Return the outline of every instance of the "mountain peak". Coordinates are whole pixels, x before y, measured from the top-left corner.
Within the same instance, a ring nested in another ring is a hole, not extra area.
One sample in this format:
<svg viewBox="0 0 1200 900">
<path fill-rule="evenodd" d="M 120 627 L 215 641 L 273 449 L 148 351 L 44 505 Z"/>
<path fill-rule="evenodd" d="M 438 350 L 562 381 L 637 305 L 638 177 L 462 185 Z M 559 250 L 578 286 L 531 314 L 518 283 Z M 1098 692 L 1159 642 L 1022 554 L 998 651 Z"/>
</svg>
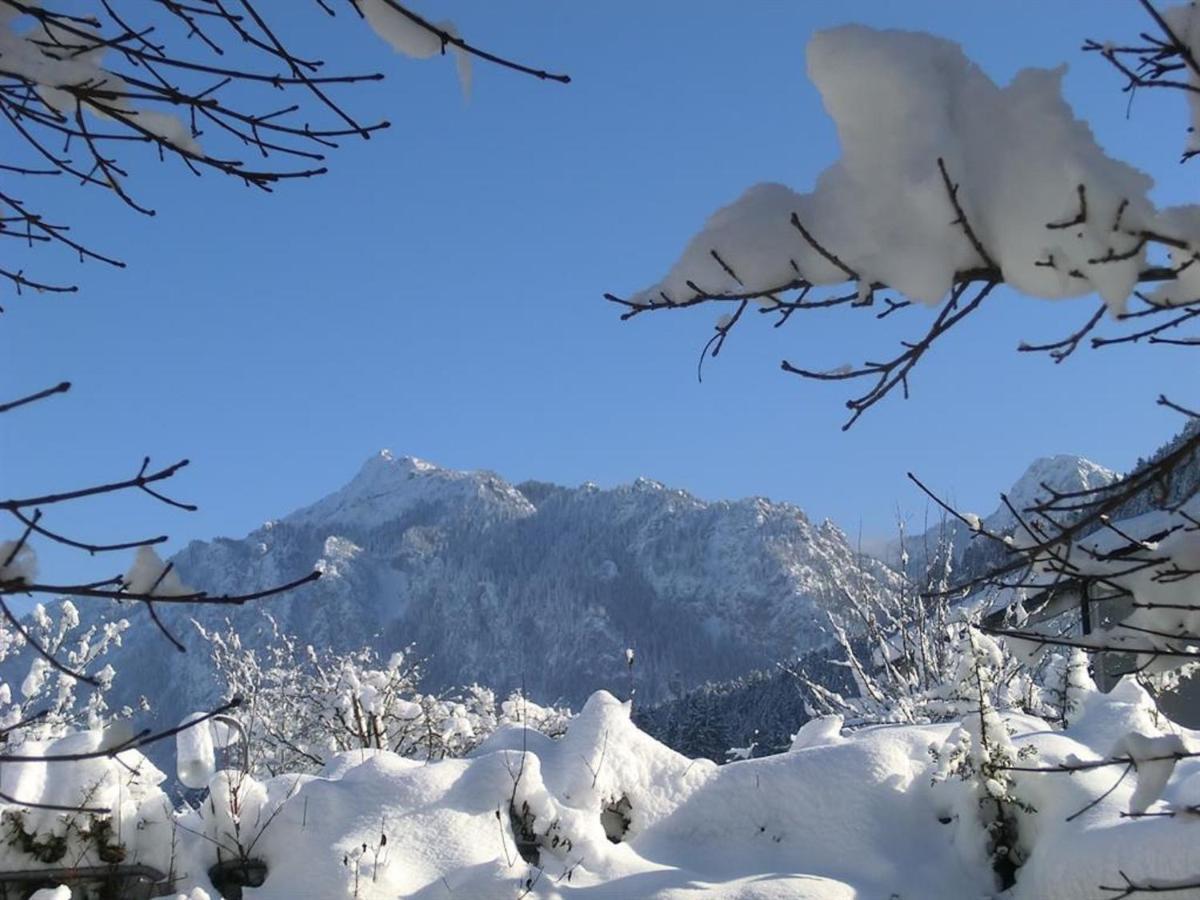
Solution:
<svg viewBox="0 0 1200 900">
<path fill-rule="evenodd" d="M 1071 454 L 1056 454 L 1035 459 L 1004 494 L 1011 508 L 1021 515 L 1032 506 L 1051 497 L 1047 487 L 1060 492 L 1096 490 L 1116 481 L 1120 475 L 1082 456 Z M 958 522 L 952 520 L 947 523 L 934 525 L 924 534 L 910 535 L 904 549 L 908 573 L 922 578 L 928 559 L 923 548 L 937 547 L 948 535 L 953 548 L 954 560 L 960 575 L 985 571 L 996 560 L 990 555 L 997 547 L 992 541 L 972 541 L 973 532 Z M 981 523 L 988 532 L 1008 535 L 1018 528 L 1018 520 L 1002 501 Z M 901 545 L 897 538 L 888 542 L 882 554 L 883 559 L 893 565 L 900 565 Z"/>
<path fill-rule="evenodd" d="M 1059 454 L 1035 459 L 1008 491 L 1006 495 L 1012 507 L 1021 513 L 1040 501 L 1049 499 L 1047 488 L 1065 492 L 1098 489 L 1114 482 L 1119 478 L 1118 474 L 1081 456 L 1068 454 Z M 1003 504 L 989 519 L 1003 522 L 1007 526 L 1017 524 L 1008 510 Z"/>
<path fill-rule="evenodd" d="M 366 460 L 360 470 L 359 475 L 379 470 L 422 471 L 431 471 L 439 469 L 437 465 L 414 456 L 396 456 L 390 449 L 384 448 Z"/>
<path fill-rule="evenodd" d="M 633 482 L 631 486 L 633 490 L 647 492 L 659 492 L 667 489 L 663 483 L 651 478 L 643 476 L 638 476 Z"/>
<path fill-rule="evenodd" d="M 532 510 L 532 506 L 521 493 L 491 472 L 447 469 L 414 456 L 398 456 L 385 448 L 368 458 L 353 478 L 343 487 L 316 502 L 289 515 L 285 520 L 292 524 L 347 524 L 358 527 L 374 527 L 386 521 L 396 520 L 409 510 L 421 504 L 464 506 L 483 504 L 491 509 L 502 508 L 501 513 L 524 515 Z"/>
<path fill-rule="evenodd" d="M 245 539 L 195 542 L 174 558 L 181 578 L 217 595 L 258 590 L 316 567 L 324 578 L 272 603 L 272 616 L 303 643 L 345 651 L 370 642 L 382 655 L 415 643 L 432 691 L 477 681 L 505 691 L 520 685 L 536 695 L 577 703 L 597 688 L 627 684 L 626 648 L 638 647 L 638 695 L 651 701 L 682 687 L 732 678 L 826 644 L 829 635 L 813 626 L 844 602 L 840 585 L 859 579 L 885 590 L 895 576 L 878 564 L 862 560 L 832 525 L 817 529 L 794 507 L 760 498 L 708 502 L 649 478 L 607 489 L 524 482 L 517 488 L 490 471 L 459 471 L 384 450 L 371 455 L 343 487 Z M 213 682 L 207 652 L 188 654 L 188 670 L 161 700 L 166 722 L 212 701 L 204 692 Z M 188 632 L 186 615 L 218 630 L 230 616 L 250 646 L 262 646 L 261 610 L 249 607 L 163 610 L 172 631 Z M 148 639 L 129 642 L 128 665 L 161 670 L 171 646 L 149 639 L 154 623 L 141 616 L 134 624 Z"/>
</svg>

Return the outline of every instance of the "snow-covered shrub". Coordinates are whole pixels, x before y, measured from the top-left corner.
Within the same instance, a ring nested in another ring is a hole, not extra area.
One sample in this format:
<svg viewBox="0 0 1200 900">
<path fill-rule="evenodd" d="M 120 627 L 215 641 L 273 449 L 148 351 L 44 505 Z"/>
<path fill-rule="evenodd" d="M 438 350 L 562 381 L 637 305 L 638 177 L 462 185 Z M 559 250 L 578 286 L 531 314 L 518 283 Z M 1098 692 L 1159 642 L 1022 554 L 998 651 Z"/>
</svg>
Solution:
<svg viewBox="0 0 1200 900">
<path fill-rule="evenodd" d="M 7 680 L 0 681 L 0 730 L 5 754 L 17 757 L 0 763 L 0 870 L 106 867 L 122 864 L 143 864 L 165 875 L 171 873 L 173 858 L 173 809 L 161 786 L 166 777 L 137 749 L 124 749 L 137 738 L 129 723 L 133 709 L 111 710 L 105 696 L 118 673 L 104 660 L 110 649 L 120 646 L 129 624 L 126 618 L 83 626 L 75 603 L 67 599 L 51 606 L 35 605 L 19 629 L 0 623 L 0 664 Z M 104 890 L 118 890 L 122 879 L 115 873 Z M 98 684 L 88 685 L 71 673 L 86 675 Z"/>
<path fill-rule="evenodd" d="M 959 834 L 970 844 L 972 826 L 981 824 L 985 850 L 1003 890 L 1014 883 L 1016 870 L 1024 861 L 1031 846 L 1020 828 L 1020 815 L 1037 812 L 1017 791 L 1011 768 L 1033 755 L 1033 748 L 1016 749 L 993 701 L 1006 661 L 1005 653 L 996 641 L 970 627 L 963 638 L 964 648 L 958 659 L 953 702 L 962 721 L 942 747 L 930 747 L 936 767 L 932 776 L 935 784 L 956 778 L 966 785 L 966 810 L 958 803 Z M 964 701 L 974 706 L 970 711 L 962 708 Z"/>
<path fill-rule="evenodd" d="M 840 715 L 851 726 L 882 722 L 921 722 L 944 718 L 946 713 L 930 710 L 931 697 L 945 685 L 955 667 L 954 655 L 961 617 L 952 612 L 946 588 L 953 572 L 949 541 L 940 540 L 934 552 L 927 556 L 924 584 L 916 583 L 906 575 L 908 560 L 902 524 L 900 536 L 900 570 L 899 589 L 859 581 L 856 585 L 843 587 L 843 602 L 838 610 L 827 610 L 829 630 L 839 651 L 832 663 L 849 673 L 855 692 L 851 697 L 831 687 L 827 680 L 802 669 L 796 672 L 806 696 L 806 707 L 810 716 Z"/>
<path fill-rule="evenodd" d="M 498 707 L 499 713 L 496 720 L 496 726 L 519 726 L 526 727 L 552 738 L 561 737 L 566 731 L 572 716 L 571 711 L 565 707 L 545 706 L 533 702 L 520 690 L 511 693 Z M 481 711 L 486 708 L 487 701 L 493 696 L 491 691 L 474 685 L 467 689 L 470 692 L 485 692 L 481 706 Z"/>
<path fill-rule="evenodd" d="M 901 573 L 896 590 L 879 584 L 867 590 L 861 584 L 843 589 L 843 603 L 837 611 L 827 611 L 829 626 L 837 651 L 831 663 L 849 673 L 855 691 L 851 696 L 830 686 L 829 679 L 800 668 L 795 673 L 805 694 L 806 710 L 810 716 L 840 716 L 849 728 L 882 723 L 923 723 L 955 720 L 978 706 L 974 684 L 964 691 L 963 669 L 973 658 L 979 614 L 971 607 L 952 604 L 952 557 L 950 543 L 944 539 L 928 558 L 923 584 Z M 1061 718 L 1061 708 L 1067 699 L 1062 679 L 1069 675 L 1062 662 L 1067 652 L 1050 652 L 1031 670 L 1002 645 L 994 647 L 997 657 L 985 686 L 987 702 L 997 709 L 1016 709 L 1053 720 Z M 901 570 L 908 564 L 901 532 Z"/>
<path fill-rule="evenodd" d="M 257 845 L 274 821 L 283 804 L 294 791 L 299 779 L 295 775 L 290 779 L 291 789 L 279 790 L 287 777 L 266 783 L 245 772 L 223 768 L 209 780 L 207 796 L 196 806 L 185 806 L 178 814 L 178 823 L 189 833 L 202 838 L 208 846 L 208 852 L 203 855 L 206 868 L 229 861 L 247 863 L 254 859 Z"/>
<path fill-rule="evenodd" d="M 72 733 L 53 739 L 26 739 L 19 753 L 29 761 L 6 761 L 0 769 L 0 790 L 7 800 L 0 806 L 0 869 L 14 870 L 50 867 L 84 867 L 139 862 L 166 872 L 170 869 L 171 806 L 160 787 L 165 776 L 136 749 L 109 753 L 127 742 L 132 734 L 121 724 L 111 728 Z M 69 762 L 42 762 L 57 756 L 81 757 Z"/>
<path fill-rule="evenodd" d="M 1086 653 L 1078 648 L 1067 648 L 1064 650 L 1053 650 L 1047 654 L 1041 681 L 1049 707 L 1058 711 L 1057 721 L 1063 729 L 1067 729 L 1080 709 L 1086 695 L 1096 690 L 1095 685 L 1089 673 L 1089 661 Z"/>
<path fill-rule="evenodd" d="M 420 692 L 422 669 L 411 648 L 392 653 L 385 662 L 370 646 L 346 653 L 317 649 L 282 631 L 268 614 L 269 640 L 261 647 L 247 646 L 231 625 L 222 632 L 199 630 L 208 641 L 218 675 L 223 679 L 226 698 L 242 697 L 240 716 L 247 731 L 251 772 L 270 775 L 318 771 L 334 753 L 360 749 L 380 749 L 425 761 L 465 755 L 501 725 L 521 725 L 552 736 L 562 734 L 571 713 L 567 710 L 537 705 L 517 692 L 498 704 L 492 690 L 477 685 L 439 694 Z"/>
<path fill-rule="evenodd" d="M 101 728 L 114 717 L 104 697 L 115 676 L 114 669 L 102 661 L 109 649 L 119 645 L 129 624 L 125 619 L 81 628 L 78 610 L 72 601 L 64 600 L 48 610 L 43 604 L 36 604 L 21 631 L 0 622 L 0 669 L 6 676 L 0 680 L 0 732 L 10 750 L 28 740 L 43 740 L 64 735 L 70 730 Z M 82 684 L 69 672 L 84 673 L 98 681 L 98 687 Z M 128 718 L 132 710 L 118 710 L 115 716 Z M 52 665 L 48 657 L 63 662 L 63 667 Z M 16 685 L 6 679 L 11 672 L 14 681 L 24 673 Z"/>
</svg>

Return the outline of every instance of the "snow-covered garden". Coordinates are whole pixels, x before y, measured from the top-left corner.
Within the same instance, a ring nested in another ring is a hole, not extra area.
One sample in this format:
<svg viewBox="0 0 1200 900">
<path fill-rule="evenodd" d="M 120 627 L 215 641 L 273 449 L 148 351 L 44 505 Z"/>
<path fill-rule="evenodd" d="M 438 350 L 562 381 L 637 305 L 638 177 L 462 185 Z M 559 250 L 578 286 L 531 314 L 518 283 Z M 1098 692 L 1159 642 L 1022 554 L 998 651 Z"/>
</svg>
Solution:
<svg viewBox="0 0 1200 900">
<path fill-rule="evenodd" d="M 629 720 L 629 706 L 605 692 L 596 693 L 557 739 L 516 723 L 501 726 L 465 757 L 428 762 L 373 748 L 336 752 L 317 773 L 258 778 L 240 771 L 236 761 L 211 775 L 206 796 L 179 807 L 165 793 L 164 776 L 134 749 L 69 765 L 35 759 L 103 749 L 103 731 L 22 746 L 35 761 L 4 764 L 4 793 L 72 807 L 82 802 L 113 813 L 6 809 L 5 870 L 139 864 L 174 880 L 174 888 L 190 900 L 218 896 L 208 873 L 251 872 L 245 897 L 591 897 L 726 898 L 981 897 L 995 893 L 998 855 L 1020 864 L 1013 898 L 1119 897 L 1126 888 L 1178 882 L 1194 876 L 1192 826 L 1200 768 L 1187 754 L 1197 737 L 1164 721 L 1146 692 L 1131 680 L 1104 696 L 1083 676 L 1072 679 L 1066 728 L 1013 710 L 966 713 L 961 720 L 843 729 L 841 717 L 815 718 L 800 729 L 787 753 L 727 764 L 685 758 L 640 732 Z M 206 724 L 191 731 L 180 750 L 192 776 L 214 758 Z M 963 674 L 989 673 L 999 651 L 985 639 Z"/>
</svg>

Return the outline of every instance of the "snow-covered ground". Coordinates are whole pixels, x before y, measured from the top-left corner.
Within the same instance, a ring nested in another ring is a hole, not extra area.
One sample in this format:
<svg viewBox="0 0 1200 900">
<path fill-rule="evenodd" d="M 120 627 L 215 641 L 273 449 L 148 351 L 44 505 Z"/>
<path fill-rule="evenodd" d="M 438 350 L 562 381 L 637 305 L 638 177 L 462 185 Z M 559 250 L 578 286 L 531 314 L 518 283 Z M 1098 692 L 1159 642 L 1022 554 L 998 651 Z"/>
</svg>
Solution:
<svg viewBox="0 0 1200 900">
<path fill-rule="evenodd" d="M 880 726 L 842 734 L 837 720 L 815 720 L 798 733 L 790 753 L 722 765 L 683 757 L 637 730 L 625 703 L 598 691 L 557 741 L 516 727 L 499 730 L 469 758 L 420 763 L 385 752 L 343 753 L 318 776 L 281 776 L 263 783 L 222 771 L 214 777 L 210 798 L 171 816 L 153 787 L 118 796 L 114 781 L 95 793 L 96 802 L 122 804 L 126 863 L 144 862 L 180 876 L 175 888 L 190 900 L 218 896 L 204 873 L 239 844 L 268 865 L 267 879 L 243 895 L 258 900 L 310 898 L 654 898 L 680 900 L 703 897 L 734 900 L 988 897 L 998 893 L 981 820 L 988 790 L 946 771 L 937 759 L 965 733 L 958 725 Z M 1013 794 L 1037 811 L 1019 814 L 1019 832 L 1027 857 L 1010 897 L 1046 900 L 1103 896 L 1099 888 L 1152 878 L 1181 879 L 1193 874 L 1196 824 L 1169 817 L 1123 818 L 1139 780 L 1132 773 L 1108 796 L 1077 816 L 1121 775 L 1120 765 L 1067 774 L 1014 772 Z M 1066 733 L 1021 714 L 1003 717 L 1023 766 L 1047 766 L 1106 758 L 1131 730 L 1148 735 L 1152 747 L 1200 748 L 1192 732 L 1161 739 L 1149 697 L 1128 680 L 1109 696 L 1089 691 Z M 40 765 L 6 767 L 3 790 L 63 801 L 75 786 L 50 777 Z M 1178 809 L 1200 800 L 1200 763 L 1188 758 L 1179 764 L 1153 813 Z M 523 859 L 517 832 L 536 842 L 537 866 Z M 9 845 L 4 852 L 6 868 L 36 865 Z M 106 761 L 94 763 L 127 785 L 129 769 Z M 35 824 L 52 830 L 63 815 L 39 811 Z M 1141 763 L 1147 787 L 1156 764 Z"/>
</svg>

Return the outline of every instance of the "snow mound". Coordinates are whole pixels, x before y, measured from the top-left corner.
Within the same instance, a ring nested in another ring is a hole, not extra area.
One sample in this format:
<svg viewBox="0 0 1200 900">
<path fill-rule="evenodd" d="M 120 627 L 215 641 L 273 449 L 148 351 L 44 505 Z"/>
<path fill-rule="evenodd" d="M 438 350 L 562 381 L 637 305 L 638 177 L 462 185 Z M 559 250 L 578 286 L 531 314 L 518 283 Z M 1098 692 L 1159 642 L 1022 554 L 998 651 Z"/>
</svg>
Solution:
<svg viewBox="0 0 1200 900">
<path fill-rule="evenodd" d="M 790 750 L 794 752 L 812 747 L 838 743 L 842 742 L 841 731 L 845 721 L 842 715 L 829 715 L 815 718 L 807 722 L 793 735 Z"/>
<path fill-rule="evenodd" d="M 568 898 L 684 900 L 696 896 L 742 900 L 838 900 L 861 896 L 970 897 L 993 892 L 993 875 L 978 842 L 965 839 L 976 802 L 961 781 L 933 782 L 930 748 L 941 748 L 963 732 L 953 724 L 873 727 L 834 738 L 832 721 L 821 723 L 789 753 L 721 766 L 685 758 L 640 732 L 630 721 L 628 705 L 598 691 L 558 741 L 514 728 L 500 730 L 468 759 L 422 764 L 381 752 L 343 754 L 321 777 L 280 777 L 256 789 L 272 822 L 255 848 L 271 871 L 256 899 L 354 895 L 366 898 L 507 897 Z M 1118 817 L 1133 801 L 1134 784 L 1122 784 L 1074 825 L 1066 817 L 1105 791 L 1119 772 L 1095 768 L 1072 775 L 1016 773 L 1018 789 L 1039 810 L 1026 818 L 1032 852 L 1012 895 L 1017 898 L 1081 898 L 1120 878 L 1117 869 L 1145 874 L 1154 864 L 1135 830 L 1152 829 L 1185 859 L 1189 829 Z M 1006 717 L 1014 746 L 1028 747 L 1038 765 L 1102 757 L 1113 745 L 1097 750 L 1026 715 Z M 1114 700 L 1092 692 L 1086 718 L 1124 726 L 1130 697 Z M 1143 757 L 1179 738 L 1135 737 Z M 192 841 L 195 869 L 211 864 L 211 844 Z M 627 831 L 615 834 L 603 822 L 618 809 L 627 820 Z M 1180 789 L 1173 781 L 1162 794 L 1165 802 L 1179 801 Z M 1200 768 L 1187 759 L 1178 765 L 1188 777 Z M 1064 847 L 1070 847 L 1072 866 L 1062 865 Z"/>
<path fill-rule="evenodd" d="M 279 777 L 244 794 L 256 798 L 242 819 L 268 820 L 254 852 L 270 866 L 266 883 L 253 894 L 261 900 L 310 896 L 506 898 L 510 897 L 683 900 L 700 896 L 729 900 L 847 900 L 854 897 L 976 897 L 994 893 L 993 874 L 978 841 L 967 840 L 977 800 L 955 779 L 933 785 L 930 749 L 945 747 L 963 731 L 954 724 L 873 727 L 834 738 L 832 721 L 821 723 L 789 753 L 721 766 L 686 759 L 637 730 L 630 720 L 628 705 L 603 692 L 595 693 L 559 741 L 512 728 L 499 731 L 470 758 L 423 764 L 382 752 L 344 754 L 319 777 Z M 1122 784 L 1075 823 L 1066 818 L 1108 789 L 1119 770 L 1093 769 L 1074 774 L 1014 773 L 1018 790 L 1037 808 L 1024 821 L 1032 853 L 1019 873 L 1013 898 L 1081 898 L 1095 895 L 1096 886 L 1154 872 L 1183 875 L 1191 830 L 1160 820 L 1123 820 L 1118 813 L 1140 803 L 1133 784 Z M 1037 765 L 1101 758 L 1105 753 L 1026 715 L 1005 717 L 1015 747 L 1026 747 Z M 1092 692 L 1086 718 L 1124 726 L 1130 697 L 1114 700 Z M 191 840 L 187 847 L 189 869 L 203 872 L 216 858 L 210 842 Z M 1140 756 L 1182 745 L 1179 738 L 1148 734 L 1132 739 Z M 1147 773 L 1166 803 L 1180 803 L 1187 785 Z M 1151 832 L 1177 855 L 1167 866 L 1141 837 Z M 625 833 L 607 831 L 603 820 L 619 809 L 629 822 Z M 1178 775 L 1195 780 L 1200 769 L 1195 760 L 1183 760 Z M 201 880 L 179 885 L 180 890 L 210 887 Z"/>
<path fill-rule="evenodd" d="M 157 785 L 162 776 L 133 751 L 69 768 L 38 762 L 5 765 L 0 789 L 27 802 L 78 803 L 80 793 L 118 813 L 111 831 L 97 830 L 96 820 L 48 810 L 0 808 L 9 829 L 41 854 L 62 838 L 87 865 L 96 846 L 175 875 L 176 900 L 211 900 L 219 895 L 208 874 L 242 855 L 266 867 L 265 882 L 246 894 L 260 900 L 301 898 L 508 898 L 689 900 L 699 896 L 729 900 L 849 900 L 856 897 L 979 897 L 995 895 L 996 881 L 986 852 L 978 786 L 938 763 L 977 722 L 878 726 L 836 735 L 836 718 L 801 731 L 791 752 L 723 765 L 684 758 L 633 726 L 629 705 L 598 691 L 559 740 L 511 727 L 499 730 L 469 758 L 423 763 L 383 751 L 343 752 L 318 775 L 281 775 L 265 781 L 227 769 L 212 775 L 204 802 L 172 812 Z M 1056 732 L 1040 719 L 1011 713 L 995 720 L 1028 768 L 1086 765 L 1073 773 L 1012 770 L 1013 793 L 1025 800 L 1020 839 L 1029 852 L 1008 895 L 1013 900 L 1082 900 L 1127 875 L 1134 880 L 1185 878 L 1193 858 L 1191 826 L 1165 817 L 1123 819 L 1122 811 L 1184 811 L 1198 799 L 1200 759 L 1184 756 L 1196 743 L 1194 732 L 1164 734 L 1142 715 L 1150 699 L 1131 682 L 1117 696 L 1090 690 L 1078 727 Z M 32 748 L 55 755 L 104 749 L 105 735 L 93 732 Z M 0 853 L 7 870 L 34 867 L 15 838 Z M 1137 761 L 1137 776 L 1113 786 L 1123 764 L 1102 766 L 1114 752 Z"/>
</svg>

